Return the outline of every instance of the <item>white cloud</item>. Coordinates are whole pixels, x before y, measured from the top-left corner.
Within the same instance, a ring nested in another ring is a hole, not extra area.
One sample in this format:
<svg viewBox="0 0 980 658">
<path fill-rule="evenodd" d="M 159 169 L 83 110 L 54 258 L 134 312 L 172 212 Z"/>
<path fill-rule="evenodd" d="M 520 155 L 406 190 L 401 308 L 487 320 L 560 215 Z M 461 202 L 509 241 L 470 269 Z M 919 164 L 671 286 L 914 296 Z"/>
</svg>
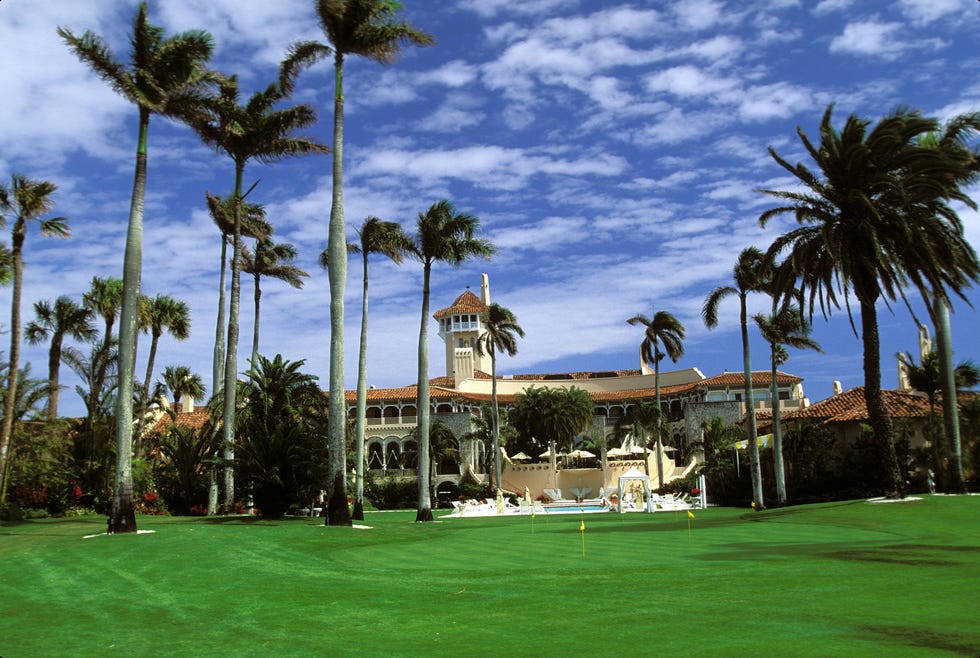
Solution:
<svg viewBox="0 0 980 658">
<path fill-rule="evenodd" d="M 975 11 L 975 7 L 968 10 L 960 0 L 899 0 L 899 6 L 904 14 L 911 18 L 915 23 L 928 25 L 934 21 L 954 13 L 960 14 L 966 12 Z"/>
<path fill-rule="evenodd" d="M 834 53 L 839 53 L 874 56 L 884 59 L 892 59 L 898 56 L 902 48 L 902 44 L 893 37 L 900 31 L 901 26 L 897 23 L 869 20 L 851 23 L 846 26 L 843 33 L 831 39 L 829 50 Z"/>
</svg>

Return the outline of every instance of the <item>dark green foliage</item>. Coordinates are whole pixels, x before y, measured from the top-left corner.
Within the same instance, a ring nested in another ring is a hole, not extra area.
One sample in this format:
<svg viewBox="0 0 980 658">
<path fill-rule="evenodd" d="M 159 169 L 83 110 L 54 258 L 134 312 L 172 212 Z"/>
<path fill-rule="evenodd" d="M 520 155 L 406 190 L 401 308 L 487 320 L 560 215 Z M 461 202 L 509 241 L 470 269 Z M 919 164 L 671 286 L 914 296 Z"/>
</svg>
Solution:
<svg viewBox="0 0 980 658">
<path fill-rule="evenodd" d="M 163 498 L 170 513 L 181 515 L 190 514 L 192 508 L 206 505 L 209 485 L 209 460 L 220 445 L 211 422 L 198 429 L 177 425 L 177 412 L 168 408 L 169 423 L 162 433 L 155 438 L 153 469 L 153 475 L 157 491 Z"/>
<path fill-rule="evenodd" d="M 236 451 L 239 475 L 243 486 L 251 492 L 255 504 L 266 517 L 281 518 L 292 505 L 307 505 L 326 485 L 328 460 L 327 441 L 327 401 L 317 385 L 315 376 L 300 373 L 304 361 L 288 362 L 280 354 L 270 360 L 260 355 L 247 374 L 248 379 L 240 388 L 240 401 L 237 420 Z"/>
<path fill-rule="evenodd" d="M 33 421 L 16 424 L 14 439 L 12 443 L 9 476 L 9 501 L 20 508 L 42 510 L 50 514 L 59 515 L 82 504 L 83 493 L 71 456 L 71 450 L 77 429 L 77 422 L 69 419 L 60 419 L 54 422 Z"/>
<path fill-rule="evenodd" d="M 366 499 L 371 501 L 378 510 L 411 509 L 416 507 L 418 496 L 417 480 L 413 478 L 409 479 L 401 478 L 385 478 L 375 479 L 370 473 L 365 477 L 364 490 L 364 495 Z"/>
<path fill-rule="evenodd" d="M 573 440 L 587 430 L 594 416 L 594 402 L 584 390 L 574 387 L 566 388 L 536 388 L 532 386 L 516 396 L 508 415 L 509 422 L 519 434 L 513 443 L 512 455 L 521 450 L 530 454 L 548 447 L 550 442 L 554 442 L 559 449 L 571 448 Z"/>
</svg>

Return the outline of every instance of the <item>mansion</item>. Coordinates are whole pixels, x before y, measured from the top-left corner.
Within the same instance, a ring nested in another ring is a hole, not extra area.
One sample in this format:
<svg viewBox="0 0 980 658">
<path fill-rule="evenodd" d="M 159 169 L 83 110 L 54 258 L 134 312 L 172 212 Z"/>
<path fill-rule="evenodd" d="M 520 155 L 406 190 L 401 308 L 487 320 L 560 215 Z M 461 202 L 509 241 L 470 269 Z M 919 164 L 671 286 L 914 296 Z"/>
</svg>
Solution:
<svg viewBox="0 0 980 658">
<path fill-rule="evenodd" d="M 467 289 L 448 306 L 433 313 L 445 348 L 445 375 L 430 379 L 430 418 L 445 423 L 460 441 L 458 462 L 436 464 L 438 491 L 450 490 L 464 477 L 478 483 L 487 483 L 492 466 L 492 448 L 479 440 L 463 439 L 472 429 L 472 420 L 491 399 L 490 357 L 477 351 L 476 341 L 485 331 L 485 320 L 491 302 L 488 276 L 483 273 L 479 296 Z M 641 369 L 497 376 L 498 403 L 504 408 L 527 388 L 580 388 L 595 402 L 595 414 L 591 436 L 600 432 L 609 439 L 617 420 L 626 414 L 632 405 L 655 401 L 654 372 L 641 363 Z M 702 421 L 718 415 L 732 422 L 739 422 L 745 410 L 743 395 L 744 375 L 728 372 L 707 378 L 696 367 L 660 373 L 660 396 L 672 443 L 688 445 L 700 436 Z M 365 440 L 368 472 L 376 476 L 416 476 L 417 444 L 413 435 L 417 422 L 417 385 L 396 388 L 371 388 L 367 393 Z M 638 465 L 650 474 L 656 489 L 656 455 L 645 455 L 641 448 L 634 459 L 598 459 L 599 463 L 559 462 L 553 455 L 525 456 L 528 462 L 546 458 L 544 463 L 526 463 L 504 456 L 503 489 L 518 493 L 526 487 L 536 496 L 546 488 L 596 491 L 615 482 L 621 472 Z M 779 408 L 787 412 L 806 408 L 810 402 L 804 397 L 801 378 L 781 372 L 777 374 Z M 772 408 L 770 371 L 752 372 L 754 408 L 766 412 Z M 665 482 L 685 475 L 694 464 L 677 464 L 667 455 L 674 449 L 665 445 L 661 460 Z M 350 418 L 356 414 L 356 391 L 346 392 Z M 631 447 L 629 438 L 618 452 Z"/>
</svg>

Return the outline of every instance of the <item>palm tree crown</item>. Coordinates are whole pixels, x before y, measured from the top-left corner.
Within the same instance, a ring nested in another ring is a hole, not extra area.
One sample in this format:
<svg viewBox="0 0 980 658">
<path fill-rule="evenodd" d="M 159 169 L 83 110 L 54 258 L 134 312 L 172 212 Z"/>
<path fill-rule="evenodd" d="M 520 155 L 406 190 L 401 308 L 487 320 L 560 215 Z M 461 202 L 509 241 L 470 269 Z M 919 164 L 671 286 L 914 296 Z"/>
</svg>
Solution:
<svg viewBox="0 0 980 658">
<path fill-rule="evenodd" d="M 27 325 L 25 331 L 28 342 L 33 345 L 39 344 L 50 337 L 48 385 L 49 389 L 48 410 L 48 419 L 53 421 L 57 416 L 59 393 L 59 377 L 63 342 L 66 337 L 81 341 L 87 341 L 96 336 L 97 332 L 92 323 L 92 310 L 77 303 L 68 296 L 59 296 L 53 304 L 46 300 L 35 302 L 34 307 L 36 319 Z"/>
</svg>

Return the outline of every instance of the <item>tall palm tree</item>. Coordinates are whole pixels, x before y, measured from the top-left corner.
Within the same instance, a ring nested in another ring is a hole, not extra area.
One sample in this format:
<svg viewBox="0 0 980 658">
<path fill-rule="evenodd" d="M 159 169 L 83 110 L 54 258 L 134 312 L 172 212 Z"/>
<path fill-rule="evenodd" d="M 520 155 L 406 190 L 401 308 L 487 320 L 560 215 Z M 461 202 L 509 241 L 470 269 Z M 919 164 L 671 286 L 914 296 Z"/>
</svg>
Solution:
<svg viewBox="0 0 980 658">
<path fill-rule="evenodd" d="M 223 384 L 225 330 L 225 307 L 227 248 L 234 232 L 235 218 L 233 199 L 214 196 L 206 191 L 206 197 L 209 213 L 221 234 L 221 245 L 219 275 L 219 293 L 212 367 L 212 389 L 215 395 L 221 391 Z M 265 211 L 263 205 L 244 202 L 241 205 L 241 235 L 256 239 L 260 239 L 272 233 L 272 227 L 265 219 Z"/>
<path fill-rule="evenodd" d="M 952 340 L 949 324 L 950 303 L 934 289 L 921 289 L 936 331 L 936 348 L 939 355 L 944 423 L 950 462 L 950 470 L 947 490 L 951 493 L 965 493 L 957 398 L 957 385 L 953 360 Z M 962 187 L 972 183 L 980 176 L 980 159 L 975 151 L 967 147 L 967 142 L 980 131 L 980 112 L 956 116 L 946 124 L 941 132 L 935 132 L 920 136 L 919 145 L 925 148 L 936 149 L 946 157 L 953 170 L 951 196 L 971 208 L 976 209 L 976 203 L 967 195 L 962 192 Z M 968 248 L 959 251 L 967 267 L 976 267 L 976 255 Z M 958 218 L 951 208 L 940 206 L 937 210 L 958 223 Z M 942 284 L 933 283 L 932 288 L 938 286 L 941 294 Z"/>
<path fill-rule="evenodd" d="M 147 177 L 147 134 L 151 115 L 156 114 L 186 121 L 199 109 L 202 94 L 215 77 L 205 66 L 214 48 L 211 34 L 194 29 L 166 38 L 163 28 L 149 24 L 146 2 L 140 4 L 133 26 L 129 66 L 115 59 L 104 38 L 88 30 L 80 37 L 60 26 L 57 31 L 77 57 L 91 68 L 118 93 L 137 106 L 139 118 L 134 178 L 123 263 L 123 297 L 121 306 L 119 352 L 119 394 L 117 398 L 117 468 L 110 527 L 113 532 L 137 532 L 132 497 L 131 449 L 133 430 L 133 372 L 138 314 L 138 303 L 142 262 L 142 224 L 144 199 Z"/>
<path fill-rule="evenodd" d="M 145 307 L 146 313 L 147 328 L 151 336 L 151 343 L 144 383 L 144 397 L 148 397 L 158 343 L 165 330 L 177 341 L 185 340 L 190 336 L 191 321 L 189 308 L 186 303 L 164 294 L 159 294 L 152 298 L 148 299 Z"/>
<path fill-rule="evenodd" d="M 352 519 L 363 520 L 364 458 L 364 438 L 366 422 L 367 362 L 368 290 L 368 267 L 369 255 L 373 253 L 383 255 L 400 265 L 411 247 L 411 241 L 397 222 L 384 221 L 371 215 L 366 219 L 358 230 L 360 244 L 352 243 L 347 246 L 350 253 L 360 253 L 362 257 L 363 280 L 362 303 L 356 406 L 355 437 L 355 492 Z"/>
<path fill-rule="evenodd" d="M 193 401 L 204 397 L 206 390 L 200 375 L 193 373 L 189 366 L 167 366 L 164 371 L 162 378 L 167 389 L 171 392 L 174 402 L 174 412 L 180 414 L 182 397 L 189 396 Z"/>
<path fill-rule="evenodd" d="M 428 331 L 431 271 L 434 264 L 441 262 L 456 267 L 474 257 L 489 258 L 496 250 L 488 240 L 475 237 L 479 229 L 479 219 L 472 215 L 457 212 L 453 204 L 446 199 L 434 203 L 425 213 L 419 213 L 416 232 L 410 254 L 423 264 L 422 306 L 418 350 L 417 406 L 419 431 L 419 505 L 416 522 L 432 521 L 431 500 L 428 487 L 430 406 L 428 371 Z"/>
<path fill-rule="evenodd" d="M 304 284 L 303 279 L 310 275 L 292 263 L 299 253 L 293 244 L 285 243 L 276 243 L 267 238 L 258 238 L 256 242 L 254 255 L 245 247 L 242 251 L 242 271 L 253 275 L 254 287 L 253 291 L 254 311 L 251 361 L 255 361 L 259 352 L 259 338 L 261 283 L 262 276 L 280 280 L 297 289 L 301 289 Z"/>
<path fill-rule="evenodd" d="M 658 405 L 650 403 L 641 403 L 629 407 L 624 415 L 617 419 L 614 426 L 614 436 L 620 439 L 624 439 L 628 431 L 632 434 L 633 442 L 644 449 L 644 466 L 649 477 L 649 465 L 646 457 L 649 440 L 648 436 L 655 437 L 659 431 L 662 415 L 662 411 Z M 658 482 L 658 487 L 663 486 L 663 482 Z"/>
<path fill-rule="evenodd" d="M 274 108 L 285 97 L 276 84 L 271 84 L 264 90 L 254 93 L 244 105 L 240 104 L 237 75 L 221 81 L 219 95 L 208 99 L 205 114 L 197 117 L 192 125 L 207 145 L 228 156 L 234 163 L 233 215 L 231 285 L 227 339 L 222 391 L 224 399 L 223 418 L 224 457 L 228 465 L 224 469 L 224 494 L 223 507 L 226 512 L 234 507 L 234 473 L 231 463 L 234 458 L 235 408 L 237 377 L 237 350 L 239 323 L 243 182 L 244 169 L 250 159 L 268 163 L 291 157 L 314 153 L 327 153 L 328 149 L 311 138 L 296 135 L 296 131 L 313 125 L 316 120 L 316 111 L 305 103 L 281 109 Z"/>
<path fill-rule="evenodd" d="M 822 351 L 818 343 L 809 337 L 809 325 L 803 317 L 800 308 L 790 301 L 786 301 L 777 307 L 776 299 L 774 298 L 772 315 L 757 314 L 753 317 L 764 339 L 770 344 L 771 384 L 770 392 L 773 429 L 773 450 L 777 500 L 777 506 L 785 505 L 787 497 L 780 417 L 781 413 L 778 391 L 778 367 L 786 363 L 789 357 L 785 347 Z"/>
<path fill-rule="evenodd" d="M 320 26 L 330 45 L 315 41 L 301 41 L 292 45 L 280 67 L 279 81 L 283 90 L 290 94 L 300 71 L 332 55 L 334 64 L 334 99 L 332 189 L 332 199 L 328 230 L 327 264 L 330 292 L 330 362 L 329 385 L 331 453 L 335 463 L 326 523 L 350 523 L 346 499 L 346 486 L 339 479 L 345 470 L 344 461 L 336 452 L 344 443 L 346 417 L 344 379 L 344 296 L 347 272 L 346 251 L 347 247 L 343 200 L 344 60 L 349 55 L 361 56 L 384 65 L 393 63 L 404 44 L 427 45 L 432 43 L 432 37 L 399 19 L 400 3 L 387 0 L 315 0 L 315 8 Z"/>
<path fill-rule="evenodd" d="M 655 392 L 656 408 L 661 411 L 658 417 L 656 431 L 657 466 L 658 470 L 658 486 L 663 486 L 664 480 L 662 457 L 663 451 L 662 438 L 663 432 L 662 423 L 662 412 L 660 393 L 660 361 L 667 355 L 675 364 L 684 353 L 682 342 L 686 335 L 685 328 L 679 320 L 667 311 L 657 311 L 651 319 L 640 313 L 626 320 L 631 326 L 642 325 L 645 329 L 644 338 L 640 345 L 640 359 L 642 364 L 653 364 L 655 376 Z"/>
<path fill-rule="evenodd" d="M 960 165 L 951 163 L 944 150 L 918 147 L 915 142 L 920 137 L 936 130 L 937 122 L 905 109 L 882 118 L 870 131 L 870 123 L 851 114 L 840 131 L 832 125 L 832 105 L 824 113 L 820 126 L 820 143 L 814 144 L 800 128 L 797 132 L 818 172 L 801 163 L 793 164 L 768 149 L 775 161 L 803 184 L 803 190 L 759 190 L 781 200 L 783 205 L 767 210 L 759 217 L 762 225 L 783 214 L 791 214 L 800 225 L 774 240 L 767 255 L 774 260 L 783 252 L 808 301 L 810 318 L 818 302 L 825 317 L 853 292 L 859 303 L 865 382 L 864 393 L 875 447 L 881 456 L 882 469 L 877 486 L 890 496 L 904 496 L 905 486 L 895 450 L 891 420 L 881 394 L 880 349 L 876 302 L 904 299 L 904 289 L 910 284 L 920 290 L 930 287 L 945 301 L 948 290 L 962 296 L 964 288 L 979 275 L 977 265 L 958 219 L 945 200 L 963 197 L 958 188 Z M 844 304 L 855 332 L 850 303 Z"/>
<path fill-rule="evenodd" d="M 748 247 L 741 252 L 733 269 L 734 286 L 720 286 L 711 291 L 705 300 L 702 311 L 702 316 L 706 326 L 710 329 L 718 325 L 718 309 L 722 301 L 729 296 L 737 296 L 740 304 L 740 322 L 743 362 L 745 422 L 750 458 L 754 506 L 755 511 L 760 511 L 765 508 L 763 496 L 762 482 L 752 378 L 748 324 L 747 298 L 750 293 L 762 291 L 768 288 L 770 279 L 770 269 L 762 252 L 754 247 Z"/>
<path fill-rule="evenodd" d="M 57 417 L 60 386 L 59 379 L 63 341 L 67 337 L 80 341 L 90 341 L 97 333 L 92 323 L 92 310 L 77 303 L 67 296 L 59 296 L 53 304 L 46 300 L 35 302 L 34 307 L 36 319 L 28 324 L 25 331 L 27 340 L 31 345 L 36 345 L 50 338 L 48 366 L 48 385 L 49 391 L 47 415 L 49 421 L 54 421 Z"/>
<path fill-rule="evenodd" d="M 103 278 L 95 276 L 92 280 L 90 290 L 83 295 L 83 303 L 95 313 L 103 318 L 105 326 L 101 348 L 98 352 L 93 351 L 93 355 L 110 355 L 113 342 L 112 330 L 122 304 L 123 290 L 123 279 L 112 277 Z M 90 415 L 95 414 L 101 415 L 101 401 L 110 359 L 98 357 L 94 359 L 87 404 L 91 420 L 96 420 Z"/>
<path fill-rule="evenodd" d="M 494 476 L 496 489 L 501 489 L 501 469 L 499 431 L 499 409 L 497 393 L 496 354 L 498 350 L 511 356 L 517 354 L 517 337 L 524 337 L 525 333 L 518 323 L 515 315 L 508 309 L 496 303 L 491 303 L 485 321 L 485 331 L 477 338 L 476 347 L 478 354 L 489 354 L 491 360 L 492 400 L 492 436 Z"/>
<path fill-rule="evenodd" d="M 44 217 L 51 212 L 53 205 L 52 195 L 57 188 L 55 184 L 47 181 L 36 181 L 19 174 L 13 174 L 11 188 L 0 185 L 0 226 L 5 226 L 7 212 L 13 217 L 11 252 L 12 270 L 12 288 L 10 334 L 10 351 L 3 421 L 0 427 L 0 472 L 6 473 L 6 463 L 14 418 L 14 406 L 17 396 L 21 334 L 21 302 L 23 279 L 23 249 L 29 223 L 37 222 L 42 235 L 66 238 L 71 234 L 66 217 Z M 0 508 L 5 500 L 0 496 Z M 0 493 L 5 493 L 1 487 Z"/>
</svg>

